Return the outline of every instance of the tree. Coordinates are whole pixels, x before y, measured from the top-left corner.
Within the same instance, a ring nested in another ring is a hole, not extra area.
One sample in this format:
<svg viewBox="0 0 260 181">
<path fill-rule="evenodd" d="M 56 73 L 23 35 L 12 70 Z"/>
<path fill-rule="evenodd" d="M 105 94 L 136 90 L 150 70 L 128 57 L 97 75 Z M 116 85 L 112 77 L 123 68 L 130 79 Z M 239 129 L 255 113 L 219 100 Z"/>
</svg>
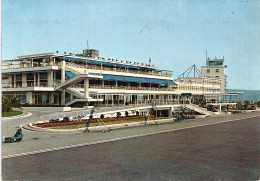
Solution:
<svg viewBox="0 0 260 181">
<path fill-rule="evenodd" d="M 125 111 L 125 117 L 128 117 L 129 114 L 128 111 Z"/>
<path fill-rule="evenodd" d="M 18 97 L 4 96 L 2 98 L 2 112 L 9 112 L 13 111 L 14 106 L 16 108 L 20 108 L 21 106 L 21 105 L 20 101 Z"/>
</svg>

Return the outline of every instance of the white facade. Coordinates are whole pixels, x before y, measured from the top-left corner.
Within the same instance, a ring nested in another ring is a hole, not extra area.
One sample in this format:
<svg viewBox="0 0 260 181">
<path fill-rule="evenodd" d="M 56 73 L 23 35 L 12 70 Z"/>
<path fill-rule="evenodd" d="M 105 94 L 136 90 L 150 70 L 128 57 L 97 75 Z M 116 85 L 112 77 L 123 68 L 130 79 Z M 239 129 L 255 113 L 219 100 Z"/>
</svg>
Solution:
<svg viewBox="0 0 260 181">
<path fill-rule="evenodd" d="M 50 104 L 72 106 L 101 105 L 116 105 L 154 103 L 181 103 L 192 100 L 192 97 L 182 96 L 183 92 L 198 96 L 204 96 L 208 99 L 219 99 L 221 84 L 219 79 L 206 78 L 190 79 L 178 79 L 175 84 L 171 71 L 163 71 L 147 64 L 143 64 L 114 60 L 109 60 L 99 57 L 84 57 L 84 55 L 65 55 L 50 53 L 45 54 L 41 54 L 25 56 L 20 56 L 17 60 L 4 61 L 2 65 L 2 89 L 3 95 L 10 96 L 18 96 L 21 102 L 34 105 L 41 104 Z"/>
<path fill-rule="evenodd" d="M 207 61 L 207 66 L 205 66 L 201 67 L 201 77 L 213 78 L 220 79 L 221 83 L 221 94 L 224 94 L 226 91 L 226 86 L 227 82 L 226 80 L 227 78 L 225 70 L 227 67 L 228 66 L 224 65 L 224 58 L 222 59 L 212 59 L 208 58 Z"/>
</svg>

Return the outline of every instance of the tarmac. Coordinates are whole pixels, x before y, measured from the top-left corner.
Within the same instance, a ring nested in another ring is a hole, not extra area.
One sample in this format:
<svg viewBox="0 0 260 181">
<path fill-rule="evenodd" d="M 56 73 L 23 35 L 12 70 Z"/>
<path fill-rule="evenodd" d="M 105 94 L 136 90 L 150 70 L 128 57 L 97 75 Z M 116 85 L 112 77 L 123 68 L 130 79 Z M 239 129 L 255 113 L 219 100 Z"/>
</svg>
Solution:
<svg viewBox="0 0 260 181">
<path fill-rule="evenodd" d="M 161 180 L 170 181 L 199 180 L 258 180 L 260 177 L 259 170 L 260 170 L 258 157 L 260 150 L 259 134 L 260 116 L 259 112 L 212 117 L 194 120 L 187 120 L 177 123 L 167 123 L 156 126 L 154 125 L 131 127 L 124 129 L 117 129 L 105 134 L 100 132 L 80 133 L 71 134 L 25 131 L 26 136 L 24 142 L 8 144 L 2 144 L 4 153 L 9 149 L 9 154 L 15 150 L 18 154 L 11 156 L 3 156 L 2 165 L 3 180 L 90 180 L 94 181 L 101 180 L 121 181 L 139 180 L 146 181 Z M 30 135 L 38 135 L 37 139 L 31 139 Z M 24 152 L 27 150 L 31 150 L 31 152 Z"/>
</svg>

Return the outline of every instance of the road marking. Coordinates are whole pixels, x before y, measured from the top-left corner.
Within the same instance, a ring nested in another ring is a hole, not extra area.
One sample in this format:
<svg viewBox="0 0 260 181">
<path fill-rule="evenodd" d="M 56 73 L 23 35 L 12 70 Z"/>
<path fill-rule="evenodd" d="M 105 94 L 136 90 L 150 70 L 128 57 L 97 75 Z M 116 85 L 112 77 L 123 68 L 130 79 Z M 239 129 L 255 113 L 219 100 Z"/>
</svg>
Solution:
<svg viewBox="0 0 260 181">
<path fill-rule="evenodd" d="M 174 129 L 149 133 L 136 135 L 124 137 L 111 139 L 107 140 L 85 143 L 73 145 L 61 147 L 53 148 L 42 150 L 35 151 L 22 153 L 4 156 L 2 156 L 2 159 L 14 158 L 17 157 L 31 155 L 40 153 L 44 153 L 54 151 L 62 150 L 79 147 L 87 146 L 91 145 L 95 145 L 105 143 L 117 141 L 129 139 L 146 136 L 149 136 L 157 134 L 165 133 L 183 130 L 200 127 L 213 125 L 225 123 L 230 122 L 247 119 L 258 117 L 260 117 L 259 115 L 257 116 L 255 116 L 237 119 L 232 120 L 228 120 L 214 123 L 211 123 L 194 126 L 191 126 L 183 128 Z"/>
</svg>

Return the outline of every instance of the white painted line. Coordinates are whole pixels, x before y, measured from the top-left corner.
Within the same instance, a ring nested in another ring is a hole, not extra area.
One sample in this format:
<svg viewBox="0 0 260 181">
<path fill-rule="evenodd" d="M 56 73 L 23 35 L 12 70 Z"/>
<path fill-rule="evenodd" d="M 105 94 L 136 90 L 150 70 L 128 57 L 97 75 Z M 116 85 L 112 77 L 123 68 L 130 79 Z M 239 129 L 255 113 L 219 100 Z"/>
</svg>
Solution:
<svg viewBox="0 0 260 181">
<path fill-rule="evenodd" d="M 11 158 L 23 156 L 36 154 L 38 153 L 42 153 L 54 151 L 62 150 L 79 147 L 87 146 L 91 145 L 95 145 L 105 143 L 117 141 L 129 139 L 146 136 L 149 136 L 157 134 L 166 133 L 176 131 L 183 130 L 200 127 L 213 125 L 225 123 L 230 122 L 247 119 L 258 117 L 260 116 L 258 115 L 259 116 L 255 116 L 238 119 L 224 121 L 213 123 L 204 124 L 195 126 L 191 126 L 183 128 L 173 129 L 169 130 L 161 131 L 150 133 L 143 134 L 130 136 L 125 137 L 117 138 L 106 140 L 93 142 L 80 144 L 67 146 L 54 148 L 49 149 L 41 150 L 30 152 L 16 154 L 12 155 L 2 156 L 2 159 L 6 159 Z"/>
</svg>

